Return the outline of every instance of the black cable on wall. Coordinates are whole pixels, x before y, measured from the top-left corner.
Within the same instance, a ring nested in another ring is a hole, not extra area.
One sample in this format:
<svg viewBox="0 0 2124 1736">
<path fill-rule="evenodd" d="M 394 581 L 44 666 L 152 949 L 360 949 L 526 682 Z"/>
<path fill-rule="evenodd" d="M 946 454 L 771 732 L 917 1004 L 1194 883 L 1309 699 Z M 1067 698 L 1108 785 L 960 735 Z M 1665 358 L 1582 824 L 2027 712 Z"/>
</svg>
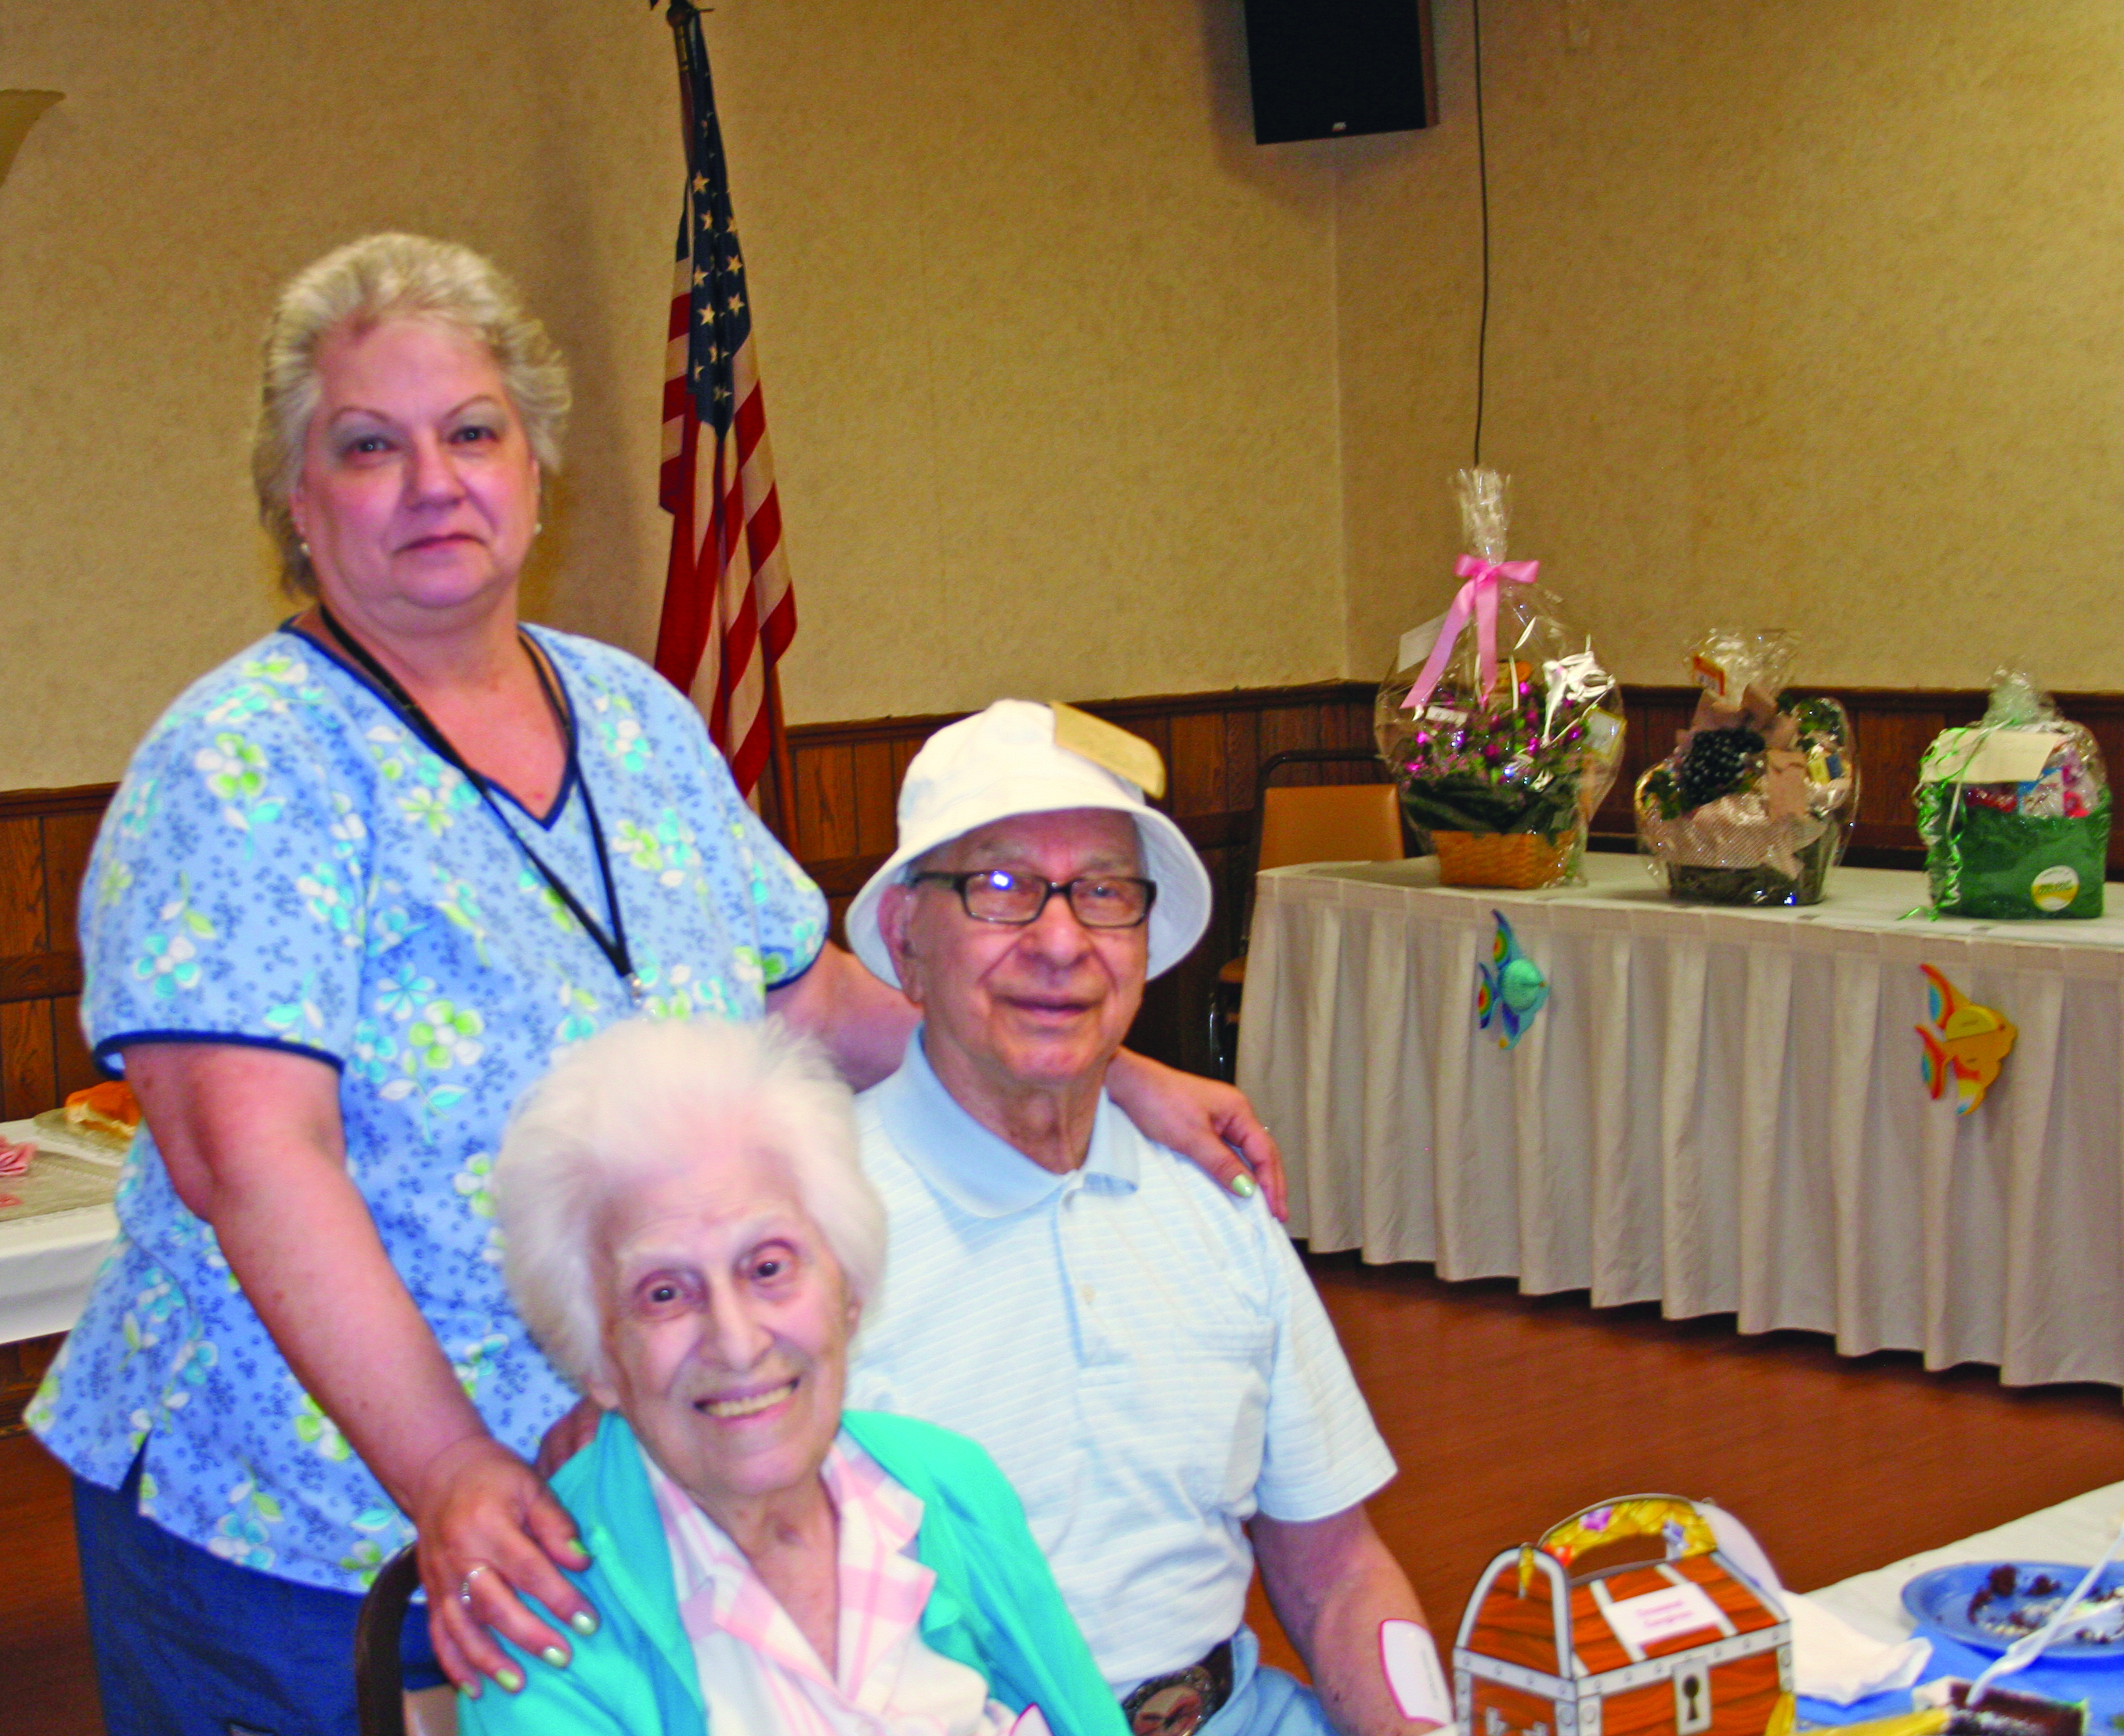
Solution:
<svg viewBox="0 0 2124 1736">
<path fill-rule="evenodd" d="M 1474 466 L 1480 467 L 1486 389 L 1487 339 L 1490 302 L 1490 220 L 1487 181 L 1487 156 L 1482 62 L 1481 0 L 1471 0 L 1475 117 L 1477 124 L 1478 181 L 1481 219 L 1481 296 L 1477 361 L 1477 384 L 1473 448 Z"/>
</svg>

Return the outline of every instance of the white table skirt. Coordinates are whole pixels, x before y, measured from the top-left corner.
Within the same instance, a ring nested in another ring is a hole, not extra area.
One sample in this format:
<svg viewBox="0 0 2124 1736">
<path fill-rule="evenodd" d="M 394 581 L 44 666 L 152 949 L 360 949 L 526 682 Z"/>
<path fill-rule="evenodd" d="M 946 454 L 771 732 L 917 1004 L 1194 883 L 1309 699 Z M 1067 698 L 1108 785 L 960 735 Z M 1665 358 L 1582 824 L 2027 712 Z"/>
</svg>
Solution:
<svg viewBox="0 0 2124 1736">
<path fill-rule="evenodd" d="M 69 1330 L 84 1307 L 96 1271 L 119 1232 L 115 1209 L 107 1204 L 76 1210 L 20 1218 L 0 1224 L 0 1344 Z M 31 1122 L 0 1124 L 0 1139 L 16 1141 L 32 1137 Z"/>
<path fill-rule="evenodd" d="M 1238 1081 L 1279 1138 L 1292 1175 L 1292 1232 L 1320 1251 L 1358 1248 L 1370 1262 L 1431 1261 L 1449 1280 L 1512 1275 L 1529 1293 L 1586 1288 L 1596 1306 L 1658 1300 L 1670 1316 L 1733 1311 L 1745 1332 L 1794 1327 L 1831 1334 L 1844 1353 L 1920 1349 L 1930 1366 L 1995 1363 L 2008 1383 L 2124 1380 L 2124 920 L 2014 924 L 1905 917 L 1924 900 L 1921 875 L 1842 869 L 1812 909 L 1758 911 L 1673 903 L 1633 856 L 1593 855 L 1586 884 L 1530 894 L 1438 888 L 1435 861 L 1283 868 L 1259 876 L 1238 1053 Z M 2018 1026 L 2018 1043 L 1983 1105 L 1966 1119 L 1924 1093 L 1915 1026 L 1927 1020 L 1924 962 Z M 1499 908 L 1551 984 L 1551 999 L 1513 1051 L 1475 1028 L 1476 964 L 1490 947 Z"/>
</svg>

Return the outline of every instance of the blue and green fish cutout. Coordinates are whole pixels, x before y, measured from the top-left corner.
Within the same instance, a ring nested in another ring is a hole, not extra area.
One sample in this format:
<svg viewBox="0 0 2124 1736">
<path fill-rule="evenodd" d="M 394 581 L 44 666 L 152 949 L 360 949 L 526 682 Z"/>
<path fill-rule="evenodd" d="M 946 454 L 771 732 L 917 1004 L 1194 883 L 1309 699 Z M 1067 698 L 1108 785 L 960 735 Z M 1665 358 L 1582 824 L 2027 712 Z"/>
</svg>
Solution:
<svg viewBox="0 0 2124 1736">
<path fill-rule="evenodd" d="M 1488 1031 L 1495 1022 L 1500 1048 L 1514 1047 L 1548 997 L 1549 988 L 1544 973 L 1521 950 L 1511 924 L 1501 912 L 1492 911 L 1497 929 L 1489 963 L 1478 963 L 1476 1008 L 1479 1029 Z"/>
</svg>

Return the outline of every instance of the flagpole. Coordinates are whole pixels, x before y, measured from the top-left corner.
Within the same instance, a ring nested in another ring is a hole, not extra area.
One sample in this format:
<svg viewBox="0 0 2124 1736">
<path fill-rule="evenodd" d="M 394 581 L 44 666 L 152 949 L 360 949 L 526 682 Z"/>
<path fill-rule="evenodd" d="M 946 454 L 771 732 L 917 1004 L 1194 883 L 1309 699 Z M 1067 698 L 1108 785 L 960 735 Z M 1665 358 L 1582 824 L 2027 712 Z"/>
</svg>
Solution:
<svg viewBox="0 0 2124 1736">
<path fill-rule="evenodd" d="M 775 783 L 777 817 L 772 827 L 782 845 L 794 855 L 796 849 L 796 787 L 779 682 L 778 661 L 769 661 L 766 666 L 766 691 L 770 755 Z"/>
<path fill-rule="evenodd" d="M 693 116 L 691 113 L 690 93 L 697 71 L 693 39 L 697 35 L 699 9 L 692 0 L 666 0 L 666 21 L 672 30 L 680 76 L 682 139 L 689 175 L 698 172 L 701 166 L 694 162 Z M 697 73 L 704 80 L 707 74 L 703 56 Z M 657 0 L 651 0 L 652 10 Z"/>
</svg>

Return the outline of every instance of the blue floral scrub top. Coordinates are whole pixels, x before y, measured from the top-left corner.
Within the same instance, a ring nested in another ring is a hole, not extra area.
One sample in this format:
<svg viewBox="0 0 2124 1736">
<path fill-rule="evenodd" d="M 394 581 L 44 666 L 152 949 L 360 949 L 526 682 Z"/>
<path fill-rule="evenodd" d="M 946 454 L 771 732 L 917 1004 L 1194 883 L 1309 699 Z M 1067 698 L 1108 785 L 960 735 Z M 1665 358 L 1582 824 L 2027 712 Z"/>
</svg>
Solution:
<svg viewBox="0 0 2124 1736">
<path fill-rule="evenodd" d="M 139 748 L 100 834 L 82 893 L 83 1024 L 101 1058 L 132 1042 L 175 1037 L 289 1049 L 338 1067 L 348 1163 L 391 1258 L 495 1435 L 525 1455 L 574 1396 L 528 1336 L 506 1299 L 486 1179 L 513 1103 L 562 1049 L 633 1011 L 629 988 L 471 785 L 423 745 L 364 677 L 307 638 L 283 631 L 242 654 L 185 692 Z M 117 1198 L 121 1235 L 29 1417 L 53 1452 L 87 1480 L 115 1488 L 144 1442 L 141 1509 L 168 1530 L 234 1562 L 317 1586 L 359 1592 L 412 1532 L 331 1421 L 299 1386 L 230 1274 L 211 1229 L 182 1205 L 145 1128 L 130 1152 Z M 742 801 L 691 705 L 639 661 L 593 641 L 539 630 L 574 721 L 576 749 L 553 814 L 534 819 L 496 793 L 502 814 L 609 929 L 582 786 L 594 797 L 649 1016 L 760 1017 L 766 991 L 808 969 L 825 940 L 824 898 Z"/>
</svg>

